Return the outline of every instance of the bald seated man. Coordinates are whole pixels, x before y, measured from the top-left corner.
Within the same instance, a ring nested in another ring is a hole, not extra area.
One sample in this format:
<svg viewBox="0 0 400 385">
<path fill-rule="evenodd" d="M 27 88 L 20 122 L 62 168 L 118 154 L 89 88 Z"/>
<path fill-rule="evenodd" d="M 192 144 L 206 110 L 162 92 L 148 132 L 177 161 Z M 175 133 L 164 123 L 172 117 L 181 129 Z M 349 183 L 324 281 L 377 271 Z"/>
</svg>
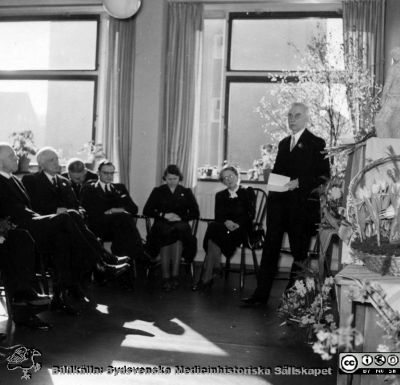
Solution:
<svg viewBox="0 0 400 385">
<path fill-rule="evenodd" d="M 67 166 L 67 172 L 60 174 L 64 177 L 70 180 L 73 190 L 79 202 L 81 198 L 81 192 L 83 187 L 87 182 L 91 181 L 95 181 L 99 178 L 97 174 L 87 169 L 84 163 L 81 159 L 77 158 L 73 158 L 68 161 Z"/>
<path fill-rule="evenodd" d="M 67 302 L 67 293 L 79 285 L 79 269 L 82 263 L 91 266 L 100 276 L 108 279 L 118 275 L 127 270 L 130 266 L 111 266 L 104 264 L 99 254 L 91 248 L 71 217 L 65 212 L 57 214 L 41 215 L 33 210 L 31 200 L 27 191 L 22 183 L 12 174 L 18 170 L 18 158 L 12 147 L 7 143 L 2 142 L 0 146 L 0 213 L 7 218 L 19 228 L 27 230 L 34 240 L 40 252 L 50 252 L 53 257 L 53 262 L 55 271 L 54 284 L 54 293 L 51 305 L 52 310 L 61 310 L 70 314 L 77 314 L 75 309 Z"/>
</svg>

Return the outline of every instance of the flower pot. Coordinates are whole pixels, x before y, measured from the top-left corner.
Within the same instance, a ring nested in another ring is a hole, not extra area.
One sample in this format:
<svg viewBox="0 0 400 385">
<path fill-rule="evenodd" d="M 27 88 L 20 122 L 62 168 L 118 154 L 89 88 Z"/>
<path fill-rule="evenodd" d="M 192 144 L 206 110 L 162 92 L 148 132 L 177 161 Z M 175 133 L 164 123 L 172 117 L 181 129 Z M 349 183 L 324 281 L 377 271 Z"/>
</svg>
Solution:
<svg viewBox="0 0 400 385">
<path fill-rule="evenodd" d="M 271 168 L 265 168 L 267 169 L 263 169 L 263 178 L 265 183 L 268 183 L 269 176 L 271 172 Z"/>
<path fill-rule="evenodd" d="M 29 172 L 29 168 L 30 160 L 27 156 L 21 156 L 18 161 L 18 173 L 27 173 Z"/>
</svg>

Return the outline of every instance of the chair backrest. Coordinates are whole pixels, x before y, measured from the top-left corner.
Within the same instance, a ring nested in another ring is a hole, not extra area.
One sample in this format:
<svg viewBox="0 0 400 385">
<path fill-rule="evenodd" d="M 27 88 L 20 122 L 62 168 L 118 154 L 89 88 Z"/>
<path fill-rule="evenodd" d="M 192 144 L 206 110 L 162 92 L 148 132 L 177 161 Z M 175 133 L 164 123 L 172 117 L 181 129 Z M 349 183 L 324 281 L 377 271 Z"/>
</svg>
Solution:
<svg viewBox="0 0 400 385">
<path fill-rule="evenodd" d="M 255 216 L 253 222 L 255 224 L 260 224 L 264 226 L 267 209 L 267 195 L 265 191 L 261 189 L 257 188 L 253 188 L 255 195 L 256 202 L 255 203 L 256 210 L 255 212 Z"/>
<path fill-rule="evenodd" d="M 267 210 L 267 195 L 265 191 L 258 188 L 254 188 L 255 200 L 255 215 L 252 223 L 252 227 L 251 231 L 248 235 L 247 241 L 248 245 L 251 249 L 255 249 L 262 248 L 264 241 L 265 237 L 266 221 L 265 221 Z"/>
</svg>

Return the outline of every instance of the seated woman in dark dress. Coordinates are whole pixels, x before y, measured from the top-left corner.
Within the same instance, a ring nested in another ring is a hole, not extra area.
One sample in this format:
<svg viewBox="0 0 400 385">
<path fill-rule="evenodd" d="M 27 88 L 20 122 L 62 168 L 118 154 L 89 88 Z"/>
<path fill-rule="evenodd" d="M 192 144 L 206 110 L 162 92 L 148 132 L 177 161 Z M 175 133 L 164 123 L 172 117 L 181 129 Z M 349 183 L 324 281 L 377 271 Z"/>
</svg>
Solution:
<svg viewBox="0 0 400 385">
<path fill-rule="evenodd" d="M 251 187 L 245 188 L 240 185 L 239 174 L 237 168 L 230 166 L 225 166 L 220 173 L 220 180 L 227 188 L 217 193 L 215 199 L 215 218 L 213 222 L 209 223 L 204 239 L 203 246 L 206 252 L 201 275 L 199 282 L 192 287 L 193 291 L 209 289 L 213 282 L 213 277 L 220 271 L 221 263 L 221 255 L 224 254 L 226 258 L 231 258 L 236 249 L 245 239 L 247 233 L 250 229 L 255 213 L 255 198 L 254 191 Z"/>
<path fill-rule="evenodd" d="M 149 252 L 155 257 L 160 252 L 163 281 L 163 291 L 169 291 L 175 289 L 179 286 L 178 278 L 180 261 L 182 256 L 190 263 L 194 258 L 197 251 L 197 239 L 192 235 L 191 228 L 188 221 L 199 217 L 199 208 L 196 200 L 191 190 L 180 185 L 183 177 L 179 168 L 175 165 L 169 165 L 164 172 L 163 179 L 166 183 L 158 187 L 154 188 L 149 197 L 143 210 L 144 215 L 154 218 L 154 223 L 148 236 L 147 243 Z"/>
</svg>

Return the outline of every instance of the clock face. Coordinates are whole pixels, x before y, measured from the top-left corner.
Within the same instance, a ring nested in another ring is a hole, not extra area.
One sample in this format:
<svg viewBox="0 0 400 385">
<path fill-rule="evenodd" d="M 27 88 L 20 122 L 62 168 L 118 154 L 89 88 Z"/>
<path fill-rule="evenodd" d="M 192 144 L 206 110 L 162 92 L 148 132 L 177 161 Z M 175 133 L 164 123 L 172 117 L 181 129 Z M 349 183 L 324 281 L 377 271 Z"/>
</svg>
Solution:
<svg viewBox="0 0 400 385">
<path fill-rule="evenodd" d="M 103 0 L 103 5 L 106 11 L 113 17 L 121 19 L 125 19 L 131 17 L 136 14 L 139 9 L 141 5 L 141 0 Z"/>
</svg>

